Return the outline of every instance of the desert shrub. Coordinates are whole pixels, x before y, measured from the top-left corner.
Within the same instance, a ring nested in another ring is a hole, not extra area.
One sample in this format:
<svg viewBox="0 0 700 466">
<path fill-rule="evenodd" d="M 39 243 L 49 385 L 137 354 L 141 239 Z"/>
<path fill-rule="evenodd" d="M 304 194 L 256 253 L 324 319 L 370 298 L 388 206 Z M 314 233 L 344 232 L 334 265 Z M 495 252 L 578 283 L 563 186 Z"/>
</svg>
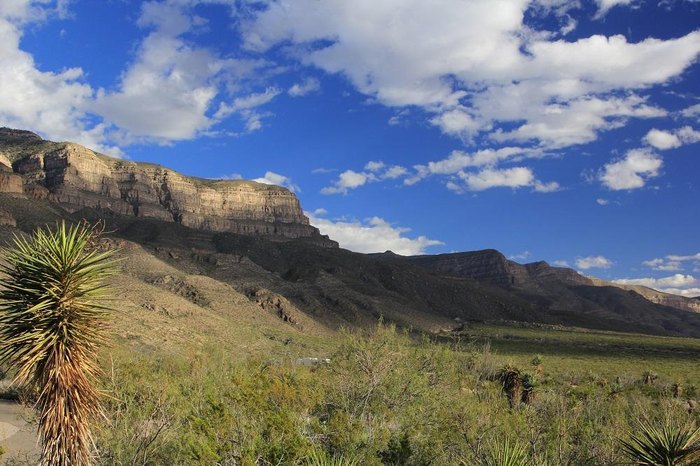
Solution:
<svg viewBox="0 0 700 466">
<path fill-rule="evenodd" d="M 450 346 L 427 339 L 419 340 L 388 325 L 380 325 L 370 333 L 346 332 L 338 336 L 331 364 L 310 368 L 291 365 L 288 358 L 271 355 L 236 359 L 209 347 L 196 356 L 169 356 L 116 352 L 113 371 L 107 361 L 108 418 L 98 436 L 102 464 L 151 464 L 294 465 L 319 464 L 405 465 L 460 464 L 478 465 L 497 454 L 495 448 L 507 438 L 511 449 L 523 450 L 529 464 L 616 465 L 625 460 L 617 436 L 635 427 L 636 419 L 646 414 L 656 421 L 666 417 L 680 422 L 690 417 L 669 389 L 650 397 L 636 375 L 601 385 L 601 375 L 586 370 L 557 373 L 542 383 L 536 372 L 523 371 L 511 364 L 509 371 L 519 374 L 521 390 L 517 409 L 510 409 L 493 368 L 505 368 L 507 360 L 487 347 Z M 522 403 L 523 393 L 532 386 L 537 395 Z M 529 356 L 518 362 L 527 365 Z"/>
</svg>

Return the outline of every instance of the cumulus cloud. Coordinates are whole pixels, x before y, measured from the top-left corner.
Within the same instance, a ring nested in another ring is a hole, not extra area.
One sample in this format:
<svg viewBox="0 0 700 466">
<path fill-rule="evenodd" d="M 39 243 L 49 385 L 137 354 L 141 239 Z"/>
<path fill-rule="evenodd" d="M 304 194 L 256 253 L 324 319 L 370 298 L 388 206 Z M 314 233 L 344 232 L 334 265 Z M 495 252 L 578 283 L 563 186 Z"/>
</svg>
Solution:
<svg viewBox="0 0 700 466">
<path fill-rule="evenodd" d="M 352 170 L 346 170 L 339 175 L 333 186 L 325 187 L 321 190 L 321 194 L 346 194 L 349 190 L 357 188 L 366 184 L 369 178 L 365 173 L 356 172 Z"/>
<path fill-rule="evenodd" d="M 495 187 L 505 187 L 516 188 L 533 185 L 535 181 L 533 173 L 529 168 L 521 167 L 514 167 L 512 168 L 498 170 L 494 169 L 486 169 L 476 173 L 464 173 L 461 177 L 467 184 L 468 189 L 475 191 L 479 191 Z"/>
<path fill-rule="evenodd" d="M 281 186 L 286 188 L 293 192 L 300 192 L 300 187 L 293 183 L 291 178 L 271 171 L 267 171 L 263 177 L 257 178 L 252 181 L 265 184 Z"/>
<path fill-rule="evenodd" d="M 630 279 L 628 278 L 613 280 L 614 283 L 625 285 L 637 285 L 655 289 L 664 292 L 689 297 L 700 296 L 700 281 L 691 275 L 675 274 L 674 275 L 661 278 L 642 278 Z"/>
<path fill-rule="evenodd" d="M 366 184 L 379 181 L 395 179 L 404 176 L 407 172 L 407 168 L 397 165 L 387 166 L 383 161 L 370 161 L 364 166 L 364 171 L 360 172 L 349 170 L 342 172 L 334 182 L 332 186 L 324 187 L 321 191 L 322 194 L 345 194 L 349 191 L 360 187 Z"/>
<path fill-rule="evenodd" d="M 685 117 L 686 118 L 691 118 L 700 115 L 700 102 L 699 104 L 695 104 L 686 108 L 680 112 L 681 116 Z"/>
<path fill-rule="evenodd" d="M 524 167 L 513 167 L 504 169 L 488 168 L 475 172 L 469 172 L 461 171 L 457 173 L 457 178 L 462 182 L 450 181 L 447 187 L 455 192 L 472 191 L 481 191 L 494 188 L 500 188 L 504 187 L 514 189 L 526 187 L 531 187 L 534 191 L 543 193 L 557 191 L 560 187 L 558 183 L 554 182 L 545 183 L 536 179 L 534 174 L 530 168 Z"/>
<path fill-rule="evenodd" d="M 527 13 L 536 14 L 541 6 L 548 11 L 557 10 L 562 18 L 576 2 L 504 0 L 495 9 L 491 1 L 441 0 L 439 6 L 419 0 L 376 2 L 333 0 L 292 0 L 284 2 L 268 2 L 267 7 L 244 26 L 245 45 L 252 50 L 266 50 L 278 44 L 290 44 L 303 62 L 331 73 L 344 74 L 358 90 L 384 105 L 403 108 L 418 105 L 430 114 L 429 121 L 447 134 L 467 140 L 480 133 L 486 133 L 497 141 L 532 141 L 551 147 L 563 147 L 595 140 L 598 132 L 624 125 L 629 118 L 646 118 L 664 115 L 664 111 L 646 103 L 643 92 L 651 86 L 663 83 L 681 74 L 696 58 L 700 50 L 700 30 L 681 37 L 665 40 L 649 38 L 631 44 L 623 35 L 583 37 L 574 41 L 556 40 L 551 32 L 532 29 L 523 23 Z M 623 0 L 598 0 L 598 10 L 601 15 L 616 5 L 630 2 Z M 509 130 L 498 131 L 501 123 L 509 123 Z"/>
<path fill-rule="evenodd" d="M 207 113 L 218 92 L 217 79 L 225 66 L 225 62 L 206 49 L 193 47 L 180 37 L 192 28 L 192 19 L 182 7 L 172 2 L 148 2 L 143 4 L 141 15 L 138 21 L 138 26 L 155 29 L 141 42 L 136 53 L 136 59 L 123 74 L 117 90 L 98 90 L 92 109 L 118 128 L 124 142 L 143 140 L 166 142 L 192 138 L 214 123 Z"/>
<path fill-rule="evenodd" d="M 599 175 L 599 178 L 603 185 L 612 190 L 628 190 L 644 187 L 648 179 L 658 176 L 663 163 L 661 157 L 649 150 L 645 149 L 634 149 L 627 152 L 623 158 L 605 165 Z"/>
<path fill-rule="evenodd" d="M 312 225 L 318 228 L 324 234 L 339 242 L 341 247 L 357 252 L 367 253 L 383 252 L 389 250 L 402 255 L 413 255 L 424 254 L 427 248 L 444 244 L 443 242 L 422 236 L 412 238 L 404 236 L 412 230 L 408 228 L 394 226 L 383 218 L 377 217 L 372 217 L 363 221 L 342 219 L 336 220 L 331 220 L 319 217 L 313 213 L 306 212 Z"/>
<path fill-rule="evenodd" d="M 614 264 L 611 260 L 603 256 L 589 256 L 576 259 L 575 263 L 576 267 L 582 270 L 587 270 L 593 268 L 598 268 L 607 269 L 613 266 Z"/>
<path fill-rule="evenodd" d="M 95 91 L 85 80 L 85 74 L 81 68 L 74 67 L 55 72 L 39 70 L 31 55 L 21 50 L 20 45 L 24 29 L 39 21 L 43 21 L 65 9 L 63 2 L 34 2 L 14 0 L 0 2 L 0 95 L 0 125 L 34 130 L 53 140 L 70 140 L 116 156 L 122 155 L 116 147 L 104 143 L 105 124 L 87 124 L 87 110 Z"/>
<path fill-rule="evenodd" d="M 136 23 L 146 35 L 134 48 L 134 58 L 121 74 L 116 87 L 94 89 L 81 68 L 70 68 L 55 72 L 38 70 L 31 55 L 21 50 L 20 40 L 25 29 L 40 21 L 69 15 L 69 0 L 9 0 L 0 3 L 0 79 L 3 84 L 0 94 L 0 124 L 31 129 L 55 140 L 70 140 L 113 155 L 121 155 L 120 150 L 113 144 L 124 145 L 135 143 L 163 143 L 194 138 L 205 133 L 227 115 L 225 105 L 217 115 L 214 103 L 219 97 L 228 100 L 240 91 L 240 81 L 268 65 L 263 60 L 224 58 L 211 49 L 195 45 L 190 34 L 206 26 L 206 20 L 193 13 L 200 0 L 171 0 L 143 2 Z M 249 132 L 259 128 L 262 115 L 249 108 L 239 110 Z M 228 0 L 211 0 L 217 3 L 233 6 Z"/>
<path fill-rule="evenodd" d="M 689 126 L 685 126 L 674 131 L 659 130 L 655 128 L 651 129 L 644 138 L 644 141 L 648 144 L 660 150 L 665 150 L 679 147 L 683 145 L 700 142 L 700 132 L 695 130 Z"/>
<path fill-rule="evenodd" d="M 308 78 L 303 81 L 299 83 L 296 83 L 289 88 L 287 92 L 290 96 L 295 97 L 299 97 L 316 92 L 320 91 L 320 80 L 313 78 Z"/>
<path fill-rule="evenodd" d="M 682 270 L 686 267 L 686 263 L 689 263 L 695 266 L 700 266 L 700 253 L 692 255 L 668 255 L 663 258 L 656 258 L 648 260 L 642 262 L 642 264 L 654 270 L 663 271 L 678 271 Z"/>
<path fill-rule="evenodd" d="M 663 150 L 680 147 L 681 143 L 680 139 L 674 134 L 670 132 L 659 130 L 654 128 L 650 130 L 644 138 L 644 141 L 648 144 L 660 150 Z"/>
<path fill-rule="evenodd" d="M 406 179 L 405 184 L 411 185 L 428 176 L 435 175 L 452 175 L 457 174 L 465 169 L 470 168 L 492 167 L 506 161 L 514 161 L 532 157 L 538 157 L 543 154 L 542 150 L 517 147 L 505 147 L 497 149 L 486 149 L 477 151 L 472 153 L 456 150 L 451 153 L 447 158 L 436 161 L 431 161 L 424 165 L 418 165 L 414 166 L 416 173 Z"/>
<path fill-rule="evenodd" d="M 518 188 L 529 187 L 538 192 L 552 192 L 560 189 L 558 182 L 543 182 L 537 179 L 530 168 L 522 167 L 498 168 L 500 163 L 519 161 L 527 158 L 540 157 L 544 154 L 541 149 L 533 148 L 506 147 L 498 149 L 486 149 L 470 153 L 457 150 L 453 151 L 447 158 L 413 166 L 412 172 L 402 166 L 395 165 L 389 166 L 380 161 L 369 161 L 361 172 L 346 169 L 332 185 L 323 189 L 321 193 L 328 194 L 347 193 L 348 191 L 373 182 L 403 178 L 403 185 L 413 185 L 430 176 L 442 176 L 447 177 L 445 184 L 448 189 L 458 193 L 469 191 L 480 191 L 493 188 L 503 187 Z"/>
</svg>

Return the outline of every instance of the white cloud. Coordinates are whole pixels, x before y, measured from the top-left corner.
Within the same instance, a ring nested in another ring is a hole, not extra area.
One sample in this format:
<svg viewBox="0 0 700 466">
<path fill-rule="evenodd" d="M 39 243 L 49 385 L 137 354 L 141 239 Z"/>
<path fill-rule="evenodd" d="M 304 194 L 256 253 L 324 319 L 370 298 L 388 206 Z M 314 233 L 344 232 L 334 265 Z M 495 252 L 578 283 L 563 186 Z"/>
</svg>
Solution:
<svg viewBox="0 0 700 466">
<path fill-rule="evenodd" d="M 512 255 L 508 257 L 508 259 L 516 261 L 525 261 L 531 257 L 531 253 L 528 251 L 524 251 L 521 253 Z"/>
<path fill-rule="evenodd" d="M 632 0 L 594 0 L 598 6 L 598 11 L 595 17 L 600 18 L 602 17 L 612 8 L 619 5 L 628 5 L 632 3 Z"/>
<path fill-rule="evenodd" d="M 299 192 L 300 190 L 299 186 L 298 186 L 292 182 L 291 178 L 271 171 L 267 171 L 263 177 L 252 180 L 256 182 L 265 184 L 281 186 L 286 188 L 293 192 Z"/>
<path fill-rule="evenodd" d="M 385 166 L 384 162 L 380 161 L 370 161 L 365 164 L 365 165 L 364 169 L 371 172 L 376 172 L 380 170 L 385 167 Z"/>
<path fill-rule="evenodd" d="M 278 88 L 272 87 L 268 87 L 264 92 L 254 93 L 241 97 L 235 98 L 232 104 L 221 103 L 218 110 L 215 115 L 215 119 L 222 119 L 233 113 L 238 113 L 245 121 L 246 132 L 250 133 L 261 129 L 263 125 L 262 119 L 271 115 L 268 113 L 257 112 L 256 108 L 267 104 L 282 93 Z"/>
<path fill-rule="evenodd" d="M 602 206 L 606 206 L 609 205 L 610 201 L 606 199 L 602 198 L 598 198 L 597 200 L 596 198 L 596 203 Z"/>
<path fill-rule="evenodd" d="M 700 261 L 700 253 L 696 253 L 698 254 L 690 255 L 669 255 L 668 254 L 667 259 L 674 261 Z"/>
<path fill-rule="evenodd" d="M 121 139 L 126 143 L 141 141 L 167 142 L 192 138 L 213 125 L 215 121 L 207 114 L 218 91 L 218 78 L 227 65 L 225 61 L 204 48 L 195 48 L 179 36 L 193 28 L 192 19 L 183 6 L 174 2 L 148 2 L 144 4 L 137 24 L 143 28 L 155 28 L 141 43 L 136 53 L 136 59 L 123 74 L 117 90 L 99 89 L 92 109 L 118 128 Z"/>
<path fill-rule="evenodd" d="M 440 241 L 421 236 L 414 238 L 405 237 L 405 233 L 412 231 L 408 228 L 396 227 L 380 217 L 373 217 L 364 221 L 352 220 L 331 220 L 319 217 L 307 212 L 312 225 L 318 228 L 324 234 L 339 242 L 341 247 L 357 252 L 366 253 L 383 252 L 389 250 L 402 255 L 411 255 L 424 254 L 427 248 L 445 244 Z"/>
<path fill-rule="evenodd" d="M 643 140 L 648 144 L 660 150 L 665 150 L 679 147 L 683 145 L 700 142 L 700 133 L 689 126 L 685 126 L 672 132 L 669 131 L 659 130 L 655 128 L 649 131 Z"/>
<path fill-rule="evenodd" d="M 491 0 L 440 0 L 438 4 L 417 0 L 391 0 L 382 2 L 334 0 L 289 0 L 285 2 L 267 2 L 267 7 L 243 27 L 246 46 L 254 50 L 265 50 L 277 44 L 290 44 L 303 63 L 346 76 L 359 91 L 388 106 L 404 108 L 415 105 L 427 111 L 431 122 L 445 133 L 467 140 L 480 133 L 487 132 L 497 141 L 535 141 L 550 147 L 563 147 L 595 140 L 598 132 L 625 125 L 629 118 L 645 118 L 664 115 L 663 111 L 645 103 L 646 99 L 640 92 L 678 76 L 694 62 L 700 50 L 700 30 L 669 40 L 649 38 L 631 43 L 622 35 L 584 37 L 574 41 L 554 39 L 557 35 L 548 31 L 534 30 L 524 24 L 525 13 L 538 14 L 538 6 L 547 11 L 556 10 L 561 18 L 579 3 L 558 1 L 501 0 L 496 8 Z M 598 0 L 600 14 L 628 0 Z M 516 129 L 498 132 L 499 123 L 512 123 Z"/>
<path fill-rule="evenodd" d="M 360 187 L 368 183 L 394 179 L 401 177 L 407 174 L 408 170 L 404 167 L 396 165 L 388 166 L 382 161 L 370 161 L 365 166 L 363 172 L 357 172 L 353 170 L 347 170 L 341 173 L 332 186 L 324 187 L 321 191 L 322 194 L 345 194 L 350 190 Z"/>
<path fill-rule="evenodd" d="M 487 168 L 477 172 L 467 172 L 461 171 L 457 175 L 465 184 L 466 189 L 470 191 L 480 191 L 493 188 L 504 187 L 515 188 L 531 187 L 538 192 L 552 192 L 559 189 L 559 184 L 555 182 L 545 183 L 538 181 L 530 168 L 522 167 L 513 167 L 501 169 Z M 453 184 L 453 191 L 457 185 Z"/>
<path fill-rule="evenodd" d="M 593 268 L 599 268 L 606 269 L 611 267 L 614 265 L 611 260 L 603 256 L 589 256 L 585 257 L 576 259 L 575 263 L 578 268 L 582 270 L 587 270 Z"/>
<path fill-rule="evenodd" d="M 533 173 L 529 168 L 523 167 L 515 167 L 501 170 L 491 169 L 486 169 L 476 173 L 464 173 L 461 177 L 466 182 L 468 189 L 478 191 L 496 187 L 507 187 L 516 188 L 533 185 L 535 181 Z"/>
<path fill-rule="evenodd" d="M 364 185 L 370 177 L 363 173 L 356 172 L 352 170 L 347 170 L 340 174 L 333 186 L 323 188 L 321 191 L 322 194 L 344 194 L 348 192 L 348 190 L 354 189 Z"/>
<path fill-rule="evenodd" d="M 627 152 L 624 158 L 605 165 L 599 176 L 600 181 L 608 188 L 614 190 L 626 190 L 635 189 L 643 187 L 648 179 L 658 176 L 663 163 L 661 157 L 646 149 L 634 149 Z"/>
<path fill-rule="evenodd" d="M 690 298 L 700 296 L 700 287 L 692 287 L 683 289 L 677 288 L 660 288 L 659 291 L 671 294 L 674 294 Z"/>
<path fill-rule="evenodd" d="M 656 258 L 648 260 L 642 262 L 642 264 L 654 270 L 665 271 L 679 271 L 685 268 L 687 261 L 696 267 L 700 266 L 700 253 L 692 255 L 668 255 L 663 258 Z"/>
<path fill-rule="evenodd" d="M 690 144 L 700 142 L 700 132 L 695 130 L 691 126 L 686 126 L 679 129 L 676 133 L 679 138 L 683 144 Z"/>
<path fill-rule="evenodd" d="M 680 147 L 681 143 L 680 139 L 675 134 L 654 128 L 650 130 L 644 138 L 644 141 L 648 144 L 660 150 L 663 150 Z"/>
<path fill-rule="evenodd" d="M 681 111 L 680 113 L 683 117 L 690 118 L 700 115 L 700 103 L 699 103 L 688 107 Z"/>
<path fill-rule="evenodd" d="M 675 274 L 671 276 L 660 278 L 651 278 L 621 279 L 613 280 L 614 283 L 625 285 L 637 285 L 651 288 L 668 293 L 691 297 L 700 295 L 700 280 L 697 280 L 693 275 Z"/>
<path fill-rule="evenodd" d="M 655 270 L 664 271 L 677 271 L 682 270 L 682 266 L 681 261 L 673 260 L 667 260 L 660 258 L 655 258 L 647 261 L 643 261 L 642 264 Z"/>
<path fill-rule="evenodd" d="M 552 266 L 553 265 L 557 267 L 563 267 L 570 268 L 570 264 L 565 260 L 556 260 L 552 262 Z"/>
<path fill-rule="evenodd" d="M 290 96 L 295 97 L 299 97 L 307 95 L 316 92 L 320 91 L 320 80 L 313 78 L 308 78 L 303 81 L 299 83 L 296 83 L 289 88 L 287 92 Z"/>
<path fill-rule="evenodd" d="M 82 68 L 68 68 L 57 72 L 39 71 L 32 56 L 20 49 L 23 29 L 38 21 L 43 21 L 53 14 L 59 13 L 66 5 L 53 2 L 32 2 L 20 0 L 0 1 L 0 98 L 0 125 L 33 130 L 52 140 L 70 140 L 116 156 L 122 155 L 119 149 L 104 143 L 105 126 L 101 124 L 90 125 L 86 123 L 88 107 L 94 94 L 92 87 L 85 82 L 85 76 Z"/>
<path fill-rule="evenodd" d="M 533 141 L 540 141 L 542 145 L 552 148 L 558 148 L 595 141 L 599 132 L 622 127 L 630 117 L 645 118 L 658 117 L 666 114 L 663 110 L 648 105 L 645 100 L 635 95 L 619 98 L 606 97 L 602 98 L 588 96 L 570 100 L 565 103 L 552 103 L 545 105 L 533 105 L 532 99 L 538 94 L 547 95 L 538 90 L 533 93 L 528 92 L 521 96 L 524 116 L 529 121 L 510 131 L 496 131 L 491 134 L 491 138 L 499 142 L 508 141 L 524 142 Z M 492 92 L 487 98 L 491 100 L 499 98 L 499 92 Z M 514 107 L 514 101 L 507 104 Z"/>
<path fill-rule="evenodd" d="M 115 127 L 115 133 L 109 136 L 123 144 L 140 143 L 164 143 L 195 138 L 207 132 L 223 119 L 234 113 L 240 115 L 245 125 L 245 132 L 254 132 L 262 127 L 262 119 L 271 114 L 258 112 L 254 109 L 267 103 L 282 92 L 275 88 L 268 88 L 263 92 L 234 97 L 240 90 L 240 81 L 257 73 L 269 64 L 262 60 L 223 58 L 211 49 L 195 45 L 193 41 L 185 39 L 188 34 L 206 26 L 206 20 L 194 14 L 194 8 L 201 0 L 166 0 L 144 2 L 137 24 L 145 30 L 152 30 L 140 43 L 135 53 L 135 59 L 122 74 L 118 89 L 99 89 L 89 107 L 91 112 L 98 114 Z M 231 2 L 224 0 L 213 0 L 213 2 L 231 6 Z M 217 98 L 223 98 L 217 109 L 213 107 Z"/>
<path fill-rule="evenodd" d="M 486 149 L 471 153 L 457 150 L 453 151 L 447 158 L 437 161 L 433 161 L 429 162 L 425 165 L 415 165 L 417 179 L 432 175 L 450 175 L 458 173 L 466 168 L 476 168 L 488 166 L 494 166 L 502 162 L 510 160 L 518 160 L 529 157 L 537 157 L 542 155 L 542 151 L 537 149 L 530 149 L 518 147 L 505 147 L 497 149 Z"/>
</svg>

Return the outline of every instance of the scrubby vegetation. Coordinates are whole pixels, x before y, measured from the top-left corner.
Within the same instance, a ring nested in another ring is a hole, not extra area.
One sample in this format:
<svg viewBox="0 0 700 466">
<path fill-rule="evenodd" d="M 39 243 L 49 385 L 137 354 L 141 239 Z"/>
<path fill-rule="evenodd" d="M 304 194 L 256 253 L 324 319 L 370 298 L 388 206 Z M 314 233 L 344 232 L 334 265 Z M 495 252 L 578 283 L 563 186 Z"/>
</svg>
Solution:
<svg viewBox="0 0 700 466">
<path fill-rule="evenodd" d="M 690 410 L 685 397 L 697 397 L 697 387 L 683 379 L 686 391 L 682 398 L 674 388 L 678 381 L 659 376 L 650 381 L 639 367 L 630 366 L 617 379 L 573 367 L 549 369 L 549 356 L 522 355 L 523 364 L 473 340 L 448 343 L 417 339 L 381 323 L 371 334 L 343 333 L 329 364 L 308 367 L 296 364 L 293 355 L 239 358 L 213 347 L 191 357 L 138 354 L 117 350 L 108 364 L 106 390 L 110 393 L 107 419 L 97 437 L 101 464 L 344 465 L 505 465 L 599 465 L 630 464 L 630 446 L 645 448 L 638 425 L 694 427 L 700 423 L 700 413 Z M 692 437 L 684 448 L 694 446 Z"/>
</svg>

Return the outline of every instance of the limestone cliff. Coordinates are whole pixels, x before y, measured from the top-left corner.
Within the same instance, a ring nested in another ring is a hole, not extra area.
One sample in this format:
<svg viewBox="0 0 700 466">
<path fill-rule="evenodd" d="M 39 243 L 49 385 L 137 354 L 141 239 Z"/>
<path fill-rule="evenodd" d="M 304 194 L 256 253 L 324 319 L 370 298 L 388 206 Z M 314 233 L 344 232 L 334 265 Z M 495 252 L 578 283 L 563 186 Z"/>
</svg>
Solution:
<svg viewBox="0 0 700 466">
<path fill-rule="evenodd" d="M 213 231 L 267 236 L 273 238 L 309 238 L 322 245 L 336 247 L 336 243 L 321 235 L 304 214 L 296 196 L 286 188 L 241 180 L 211 180 L 188 177 L 161 166 L 112 158 L 72 143 L 56 143 L 44 140 L 32 132 L 0 128 L 0 192 L 21 193 L 33 197 L 47 198 L 70 212 L 86 207 L 106 209 L 115 213 L 177 222 L 189 227 Z"/>
</svg>

